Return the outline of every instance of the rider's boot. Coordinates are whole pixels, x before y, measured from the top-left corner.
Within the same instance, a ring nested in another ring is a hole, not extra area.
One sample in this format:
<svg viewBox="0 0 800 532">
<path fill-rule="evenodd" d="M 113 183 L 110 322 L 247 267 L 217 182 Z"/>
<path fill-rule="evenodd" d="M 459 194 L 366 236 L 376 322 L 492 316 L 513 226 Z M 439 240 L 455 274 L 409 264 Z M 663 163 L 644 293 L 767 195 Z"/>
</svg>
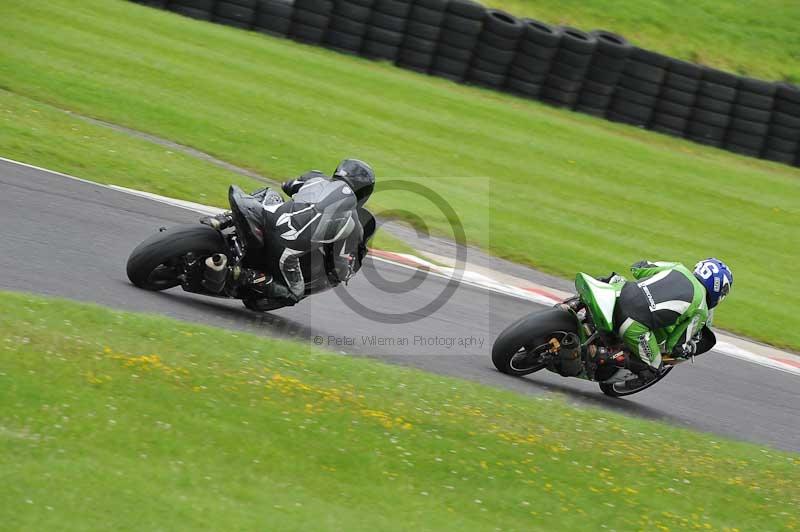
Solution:
<svg viewBox="0 0 800 532">
<path fill-rule="evenodd" d="M 226 228 L 230 227 L 234 225 L 232 214 L 231 212 L 226 212 L 213 216 L 207 216 L 200 219 L 200 223 L 207 225 L 217 230 L 222 230 Z"/>
<path fill-rule="evenodd" d="M 255 310 L 263 310 L 267 307 L 285 306 L 295 304 L 297 300 L 285 285 L 276 281 L 271 274 L 248 268 L 242 268 L 237 266 L 230 269 L 225 289 L 230 296 L 246 299 L 252 302 L 260 302 L 260 308 Z"/>
</svg>

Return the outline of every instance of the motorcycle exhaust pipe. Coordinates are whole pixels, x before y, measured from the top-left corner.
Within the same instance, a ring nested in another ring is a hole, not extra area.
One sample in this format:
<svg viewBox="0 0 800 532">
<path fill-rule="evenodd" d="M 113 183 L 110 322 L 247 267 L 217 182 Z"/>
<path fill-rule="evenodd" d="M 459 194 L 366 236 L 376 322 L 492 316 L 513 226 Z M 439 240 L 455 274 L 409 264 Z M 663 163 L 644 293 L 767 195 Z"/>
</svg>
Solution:
<svg viewBox="0 0 800 532">
<path fill-rule="evenodd" d="M 224 287 L 228 275 L 227 260 L 227 255 L 217 253 L 209 257 L 205 261 L 205 266 L 204 277 L 201 283 L 204 288 L 215 294 L 220 293 Z"/>
</svg>

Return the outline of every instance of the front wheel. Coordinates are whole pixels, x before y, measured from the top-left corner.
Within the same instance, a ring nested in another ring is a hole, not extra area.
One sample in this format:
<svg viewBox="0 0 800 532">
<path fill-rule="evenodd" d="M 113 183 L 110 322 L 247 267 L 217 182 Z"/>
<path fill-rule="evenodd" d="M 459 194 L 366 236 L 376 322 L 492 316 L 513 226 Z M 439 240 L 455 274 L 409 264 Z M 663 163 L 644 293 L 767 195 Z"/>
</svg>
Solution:
<svg viewBox="0 0 800 532">
<path fill-rule="evenodd" d="M 642 391 L 654 385 L 666 376 L 673 368 L 673 366 L 664 366 L 659 372 L 656 378 L 643 384 L 639 384 L 636 379 L 622 382 L 610 383 L 599 383 L 600 388 L 604 394 L 613 397 L 622 397 L 634 394 Z"/>
<path fill-rule="evenodd" d="M 544 359 L 543 355 L 552 349 L 551 339 L 561 342 L 570 333 L 578 334 L 578 324 L 575 317 L 562 309 L 554 308 L 528 315 L 507 327 L 495 340 L 492 350 L 492 361 L 500 372 L 516 376 L 523 376 L 540 370 L 546 367 L 548 362 Z"/>
<path fill-rule="evenodd" d="M 127 276 L 135 286 L 148 290 L 159 291 L 174 287 L 180 284 L 179 276 L 182 272 L 181 261 L 187 254 L 192 253 L 198 258 L 206 257 L 216 253 L 225 253 L 226 243 L 220 232 L 205 225 L 194 224 L 177 226 L 151 236 L 133 250 L 127 262 Z"/>
</svg>

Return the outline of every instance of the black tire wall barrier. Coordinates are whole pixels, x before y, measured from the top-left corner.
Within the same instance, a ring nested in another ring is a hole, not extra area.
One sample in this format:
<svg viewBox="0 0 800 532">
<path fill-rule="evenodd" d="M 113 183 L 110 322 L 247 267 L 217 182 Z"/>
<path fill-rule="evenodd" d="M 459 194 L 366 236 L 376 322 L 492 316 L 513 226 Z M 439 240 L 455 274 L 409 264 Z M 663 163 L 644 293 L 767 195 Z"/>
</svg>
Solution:
<svg viewBox="0 0 800 532">
<path fill-rule="evenodd" d="M 309 44 L 326 46 L 347 53 L 391 61 L 403 68 L 512 93 L 562 107 L 740 153 L 800 167 L 800 87 L 786 83 L 758 80 L 683 61 L 632 45 L 624 37 L 605 30 L 586 32 L 576 28 L 555 26 L 531 19 L 519 19 L 506 12 L 485 7 L 470 0 L 272 0 L 132 0 L 138 3 L 169 10 L 189 17 L 291 38 Z"/>
</svg>

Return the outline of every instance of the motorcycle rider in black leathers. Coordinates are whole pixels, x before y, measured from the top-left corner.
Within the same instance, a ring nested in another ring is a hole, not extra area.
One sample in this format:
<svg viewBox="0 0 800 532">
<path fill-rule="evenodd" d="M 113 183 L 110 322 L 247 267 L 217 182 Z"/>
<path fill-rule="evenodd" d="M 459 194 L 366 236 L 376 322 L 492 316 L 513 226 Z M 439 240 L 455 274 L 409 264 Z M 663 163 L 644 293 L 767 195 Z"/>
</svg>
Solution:
<svg viewBox="0 0 800 532">
<path fill-rule="evenodd" d="M 256 310 L 269 310 L 295 304 L 307 295 L 345 282 L 358 270 L 367 251 L 366 245 L 376 229 L 375 218 L 363 207 L 374 189 L 375 175 L 370 166 L 360 160 L 346 159 L 338 165 L 331 178 L 315 170 L 283 183 L 282 190 L 293 199 L 285 201 L 276 191 L 266 188 L 251 194 L 263 207 L 263 235 L 266 266 L 265 271 L 236 266 L 230 267 L 223 291 L 230 296 L 241 298 L 247 307 Z M 200 221 L 218 230 L 234 225 L 231 213 L 204 218 Z M 309 279 L 304 279 L 303 270 L 310 272 Z"/>
</svg>

